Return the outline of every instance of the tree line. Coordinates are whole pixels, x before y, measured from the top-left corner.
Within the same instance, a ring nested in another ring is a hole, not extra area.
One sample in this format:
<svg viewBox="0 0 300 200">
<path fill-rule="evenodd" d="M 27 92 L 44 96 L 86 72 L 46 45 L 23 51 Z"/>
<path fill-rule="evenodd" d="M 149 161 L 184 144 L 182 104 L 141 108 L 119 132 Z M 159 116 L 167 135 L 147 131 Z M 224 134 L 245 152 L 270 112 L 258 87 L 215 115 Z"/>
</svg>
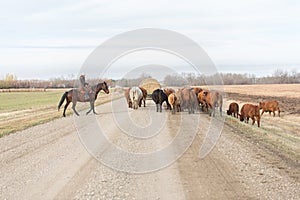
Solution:
<svg viewBox="0 0 300 200">
<path fill-rule="evenodd" d="M 253 74 L 249 74 L 247 73 L 243 74 L 233 73 L 217 73 L 213 75 L 196 75 L 193 73 L 182 73 L 181 75 L 175 74 L 171 75 L 167 75 L 164 79 L 163 83 L 166 85 L 178 86 L 191 85 L 197 86 L 198 85 L 240 85 L 263 84 L 293 84 L 300 83 L 300 74 L 295 70 L 290 72 L 281 70 L 276 70 L 271 76 L 257 77 Z"/>
<path fill-rule="evenodd" d="M 300 83 L 300 73 L 295 70 L 290 71 L 279 70 L 275 70 L 271 76 L 257 77 L 253 74 L 223 73 L 219 73 L 212 75 L 197 75 L 193 73 L 171 74 L 166 76 L 161 82 L 164 85 L 170 86 L 205 85 L 235 85 L 258 84 L 293 84 Z M 63 77 L 50 79 L 51 80 L 18 80 L 17 77 L 12 74 L 7 74 L 3 80 L 0 80 L 0 89 L 21 88 L 69 88 L 78 87 L 78 79 L 68 79 Z M 112 88 L 113 87 L 117 86 L 124 87 L 130 87 L 138 85 L 144 80 L 152 77 L 146 74 L 142 74 L 139 78 L 124 78 L 117 80 L 106 80 Z M 86 80 L 91 85 L 98 83 L 99 81 L 97 78 L 92 80 Z"/>
<path fill-rule="evenodd" d="M 77 79 L 72 78 L 72 79 L 64 77 L 54 78 L 47 80 L 32 79 L 30 80 L 18 80 L 16 76 L 11 74 L 7 74 L 3 80 L 0 80 L 0 89 L 10 89 L 17 88 L 15 89 L 22 88 L 41 88 L 45 89 L 50 88 L 56 89 L 54 88 L 71 88 L 78 87 L 79 85 L 79 80 Z M 100 81 L 104 81 L 104 80 L 94 79 L 90 80 L 86 80 L 90 85 L 94 85 L 98 83 Z M 109 84 L 113 84 L 111 80 L 106 80 Z"/>
</svg>

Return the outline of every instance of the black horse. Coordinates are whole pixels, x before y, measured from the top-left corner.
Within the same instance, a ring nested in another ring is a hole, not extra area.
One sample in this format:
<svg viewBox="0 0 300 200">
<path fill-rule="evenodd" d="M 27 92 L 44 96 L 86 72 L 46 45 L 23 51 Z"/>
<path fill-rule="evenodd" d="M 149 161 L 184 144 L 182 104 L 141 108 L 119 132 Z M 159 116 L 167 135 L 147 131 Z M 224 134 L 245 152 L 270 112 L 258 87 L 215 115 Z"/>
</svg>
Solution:
<svg viewBox="0 0 300 200">
<path fill-rule="evenodd" d="M 155 103 L 156 105 L 156 109 L 157 113 L 160 108 L 160 112 L 162 112 L 162 103 L 165 101 L 167 105 L 167 109 L 171 109 L 171 107 L 169 103 L 168 102 L 168 98 L 166 94 L 165 94 L 163 90 L 159 89 L 155 89 L 157 90 L 153 91 L 152 95 L 152 99 Z"/>
<path fill-rule="evenodd" d="M 90 110 L 85 114 L 89 114 L 93 109 L 93 113 L 96 114 L 94 106 L 95 100 L 97 99 L 98 93 L 102 90 L 107 94 L 109 94 L 109 90 L 106 82 L 102 82 L 104 83 L 98 83 L 98 84 L 91 87 L 92 92 L 89 93 L 89 98 L 85 98 L 85 94 L 81 92 L 77 89 L 73 89 L 64 93 L 63 96 L 62 96 L 58 106 L 58 111 L 66 98 L 66 103 L 64 107 L 64 111 L 63 114 L 64 118 L 66 116 L 65 113 L 68 106 L 72 101 L 72 108 L 76 115 L 79 116 L 79 114 L 76 110 L 75 107 L 77 103 L 77 101 L 82 102 L 90 102 Z"/>
</svg>

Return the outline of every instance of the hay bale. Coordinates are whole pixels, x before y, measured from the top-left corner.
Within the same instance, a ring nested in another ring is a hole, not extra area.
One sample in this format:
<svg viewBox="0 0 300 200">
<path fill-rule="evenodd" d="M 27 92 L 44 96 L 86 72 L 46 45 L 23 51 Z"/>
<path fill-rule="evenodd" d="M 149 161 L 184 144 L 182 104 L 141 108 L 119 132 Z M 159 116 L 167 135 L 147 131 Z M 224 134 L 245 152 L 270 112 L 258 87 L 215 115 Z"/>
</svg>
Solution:
<svg viewBox="0 0 300 200">
<path fill-rule="evenodd" d="M 162 88 L 161 87 L 161 86 L 157 80 L 153 78 L 148 78 L 144 80 L 143 80 L 139 86 L 144 88 L 146 89 L 148 94 L 152 94 L 154 90 Z"/>
</svg>

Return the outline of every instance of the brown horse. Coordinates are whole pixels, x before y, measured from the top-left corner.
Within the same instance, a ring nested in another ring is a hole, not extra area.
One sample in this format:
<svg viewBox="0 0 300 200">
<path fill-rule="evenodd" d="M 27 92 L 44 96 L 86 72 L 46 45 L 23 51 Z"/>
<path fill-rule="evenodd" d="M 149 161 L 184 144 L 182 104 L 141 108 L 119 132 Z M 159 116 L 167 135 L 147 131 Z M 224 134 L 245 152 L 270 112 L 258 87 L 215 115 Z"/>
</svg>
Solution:
<svg viewBox="0 0 300 200">
<path fill-rule="evenodd" d="M 196 95 L 193 89 L 194 88 L 183 88 L 185 89 L 181 90 L 182 103 L 182 109 L 183 111 L 186 107 L 188 109 L 188 113 L 191 114 L 191 113 L 195 113 L 195 110 L 197 110 L 198 102 Z"/>
<path fill-rule="evenodd" d="M 89 93 L 89 98 L 85 99 L 84 97 L 85 95 L 77 89 L 73 89 L 64 93 L 63 96 L 62 96 L 58 106 L 58 111 L 66 98 L 66 103 L 64 107 L 64 111 L 63 114 L 64 118 L 66 116 L 65 113 L 68 106 L 72 101 L 72 108 L 74 112 L 78 117 L 79 115 L 80 114 L 76 111 L 75 107 L 77 103 L 77 101 L 82 102 L 90 102 L 90 110 L 85 114 L 89 114 L 93 109 L 93 113 L 96 114 L 94 106 L 95 100 L 97 99 L 98 93 L 102 90 L 107 94 L 109 94 L 109 90 L 107 85 L 106 82 L 102 82 L 104 83 L 98 83 L 98 84 L 91 87 L 92 92 Z"/>
<path fill-rule="evenodd" d="M 147 90 L 145 88 L 141 87 L 139 87 L 141 90 L 143 94 L 143 96 L 141 100 L 140 101 L 139 106 L 140 108 L 142 104 L 142 100 L 145 108 L 146 106 L 146 102 L 147 94 Z"/>
<path fill-rule="evenodd" d="M 147 90 L 145 88 L 141 87 L 139 87 L 141 90 L 143 94 L 143 96 L 140 101 L 139 103 L 139 107 L 141 107 L 143 101 L 144 104 L 144 107 L 146 107 L 146 106 Z M 125 90 L 125 95 L 124 95 L 128 104 L 128 108 L 132 108 L 132 101 L 131 101 L 129 93 L 131 88 L 129 88 Z"/>
</svg>

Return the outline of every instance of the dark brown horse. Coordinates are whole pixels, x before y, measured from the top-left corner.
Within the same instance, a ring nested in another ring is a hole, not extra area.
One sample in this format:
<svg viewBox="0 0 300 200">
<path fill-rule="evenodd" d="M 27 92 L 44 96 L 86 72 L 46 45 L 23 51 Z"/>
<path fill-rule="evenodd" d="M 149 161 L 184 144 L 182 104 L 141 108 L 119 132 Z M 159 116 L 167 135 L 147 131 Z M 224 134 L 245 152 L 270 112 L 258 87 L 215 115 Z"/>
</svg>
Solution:
<svg viewBox="0 0 300 200">
<path fill-rule="evenodd" d="M 80 114 L 76 111 L 75 107 L 77 103 L 77 101 L 82 102 L 90 102 L 90 110 L 85 114 L 89 114 L 93 109 L 93 113 L 96 114 L 94 106 L 95 100 L 97 99 L 98 93 L 102 90 L 107 94 L 109 94 L 109 90 L 107 85 L 106 82 L 102 82 L 104 83 L 98 83 L 98 84 L 91 87 L 92 92 L 89 93 L 89 98 L 85 99 L 84 94 L 77 89 L 73 89 L 64 93 L 60 101 L 58 107 L 58 111 L 66 98 L 66 103 L 64 107 L 64 111 L 63 114 L 64 118 L 66 116 L 65 113 L 68 106 L 72 101 L 72 108 L 74 112 L 78 117 L 79 115 Z"/>
</svg>

